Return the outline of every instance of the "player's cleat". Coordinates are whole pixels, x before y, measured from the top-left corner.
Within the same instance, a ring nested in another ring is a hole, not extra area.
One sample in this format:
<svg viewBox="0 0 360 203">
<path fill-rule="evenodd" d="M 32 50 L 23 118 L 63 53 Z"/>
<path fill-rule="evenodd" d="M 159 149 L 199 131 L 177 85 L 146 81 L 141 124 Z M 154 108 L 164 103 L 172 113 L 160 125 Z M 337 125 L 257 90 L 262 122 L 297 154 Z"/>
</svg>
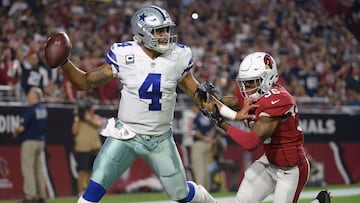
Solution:
<svg viewBox="0 0 360 203">
<path fill-rule="evenodd" d="M 208 203 L 215 202 L 213 203 L 218 203 L 208 192 L 202 185 L 197 185 L 199 186 L 199 190 L 201 190 L 204 196 L 204 202 Z"/>
<path fill-rule="evenodd" d="M 331 197 L 330 193 L 326 190 L 323 190 L 319 192 L 317 196 L 311 203 L 330 203 L 331 201 L 330 202 Z"/>
</svg>

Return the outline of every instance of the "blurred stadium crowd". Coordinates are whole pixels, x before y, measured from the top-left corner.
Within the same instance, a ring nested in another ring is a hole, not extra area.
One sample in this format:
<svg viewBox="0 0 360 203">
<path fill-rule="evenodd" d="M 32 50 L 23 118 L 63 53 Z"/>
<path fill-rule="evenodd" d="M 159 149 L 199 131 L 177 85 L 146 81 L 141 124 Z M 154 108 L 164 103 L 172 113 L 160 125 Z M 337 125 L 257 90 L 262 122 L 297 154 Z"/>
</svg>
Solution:
<svg viewBox="0 0 360 203">
<path fill-rule="evenodd" d="M 21 101 L 31 85 L 43 88 L 48 102 L 75 103 L 83 98 L 91 99 L 98 104 L 117 105 L 120 95 L 121 83 L 116 79 L 102 87 L 89 92 L 76 91 L 59 69 L 50 69 L 44 61 L 44 45 L 48 36 L 56 32 L 63 31 L 69 34 L 73 47 L 71 56 L 75 63 L 87 70 L 105 62 L 105 57 L 112 43 L 132 40 L 129 19 L 136 9 L 145 4 L 156 4 L 167 9 L 177 25 L 178 42 L 189 46 L 193 51 L 195 67 L 193 72 L 199 81 L 210 80 L 217 84 L 220 89 L 220 94 L 231 94 L 235 86 L 233 80 L 236 76 L 238 67 L 243 57 L 253 51 L 263 51 L 271 53 L 277 59 L 280 83 L 287 87 L 300 103 L 327 105 L 360 105 L 360 0 L 298 0 L 294 1 L 280 0 L 200 0 L 143 1 L 137 0 L 130 1 L 120 0 L 107 1 L 83 0 L 65 0 L 61 1 L 47 0 L 0 0 L 0 25 L 0 95 L 1 101 Z"/>
</svg>

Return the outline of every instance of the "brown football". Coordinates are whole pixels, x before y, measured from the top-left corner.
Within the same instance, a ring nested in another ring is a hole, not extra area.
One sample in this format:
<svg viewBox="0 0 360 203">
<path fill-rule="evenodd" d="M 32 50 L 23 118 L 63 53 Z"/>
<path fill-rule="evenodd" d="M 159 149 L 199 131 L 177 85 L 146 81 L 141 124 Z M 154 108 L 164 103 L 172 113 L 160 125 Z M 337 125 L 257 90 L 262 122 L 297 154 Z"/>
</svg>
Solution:
<svg viewBox="0 0 360 203">
<path fill-rule="evenodd" d="M 45 46 L 45 59 L 48 65 L 52 68 L 56 68 L 64 64 L 70 55 L 71 48 L 72 46 L 69 38 L 67 34 L 63 32 L 59 32 L 54 34 L 49 37 Z"/>
</svg>

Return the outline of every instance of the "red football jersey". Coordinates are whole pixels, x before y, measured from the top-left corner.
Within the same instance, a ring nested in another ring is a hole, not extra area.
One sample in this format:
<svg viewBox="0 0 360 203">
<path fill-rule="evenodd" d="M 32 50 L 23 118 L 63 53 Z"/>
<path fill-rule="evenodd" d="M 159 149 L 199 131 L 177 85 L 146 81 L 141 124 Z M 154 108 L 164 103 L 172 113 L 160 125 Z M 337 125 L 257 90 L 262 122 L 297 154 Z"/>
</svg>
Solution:
<svg viewBox="0 0 360 203">
<path fill-rule="evenodd" d="M 298 110 L 296 101 L 284 87 L 275 84 L 266 95 L 262 96 L 256 103 L 260 106 L 255 111 L 256 119 L 246 124 L 247 126 L 252 127 L 253 123 L 257 121 L 260 116 L 277 117 L 283 117 L 283 120 L 279 124 L 273 135 L 268 139 L 264 141 L 263 146 L 266 155 L 270 163 L 283 167 L 297 166 L 300 161 L 305 159 L 305 154 L 303 146 L 304 142 L 304 134 L 300 127 Z M 239 104 L 243 104 L 244 99 L 238 88 L 235 94 L 239 100 Z"/>
</svg>

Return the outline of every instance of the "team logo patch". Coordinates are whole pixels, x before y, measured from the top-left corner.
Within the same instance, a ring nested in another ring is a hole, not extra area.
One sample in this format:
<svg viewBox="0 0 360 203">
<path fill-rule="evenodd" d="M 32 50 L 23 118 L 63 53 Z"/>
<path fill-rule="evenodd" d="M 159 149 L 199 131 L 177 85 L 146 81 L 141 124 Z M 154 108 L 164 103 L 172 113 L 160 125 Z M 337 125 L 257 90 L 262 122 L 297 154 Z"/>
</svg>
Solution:
<svg viewBox="0 0 360 203">
<path fill-rule="evenodd" d="M 126 54 L 125 59 L 126 64 L 134 64 L 135 59 L 134 55 L 127 55 Z"/>
<path fill-rule="evenodd" d="M 0 192 L 2 188 L 3 189 L 9 189 L 13 188 L 13 183 L 9 180 L 9 176 L 10 172 L 8 163 L 4 158 L 0 156 Z"/>
<path fill-rule="evenodd" d="M 268 54 L 267 53 L 264 57 L 265 68 L 268 69 L 272 69 L 273 67 L 272 66 L 273 62 L 270 55 Z"/>
</svg>

